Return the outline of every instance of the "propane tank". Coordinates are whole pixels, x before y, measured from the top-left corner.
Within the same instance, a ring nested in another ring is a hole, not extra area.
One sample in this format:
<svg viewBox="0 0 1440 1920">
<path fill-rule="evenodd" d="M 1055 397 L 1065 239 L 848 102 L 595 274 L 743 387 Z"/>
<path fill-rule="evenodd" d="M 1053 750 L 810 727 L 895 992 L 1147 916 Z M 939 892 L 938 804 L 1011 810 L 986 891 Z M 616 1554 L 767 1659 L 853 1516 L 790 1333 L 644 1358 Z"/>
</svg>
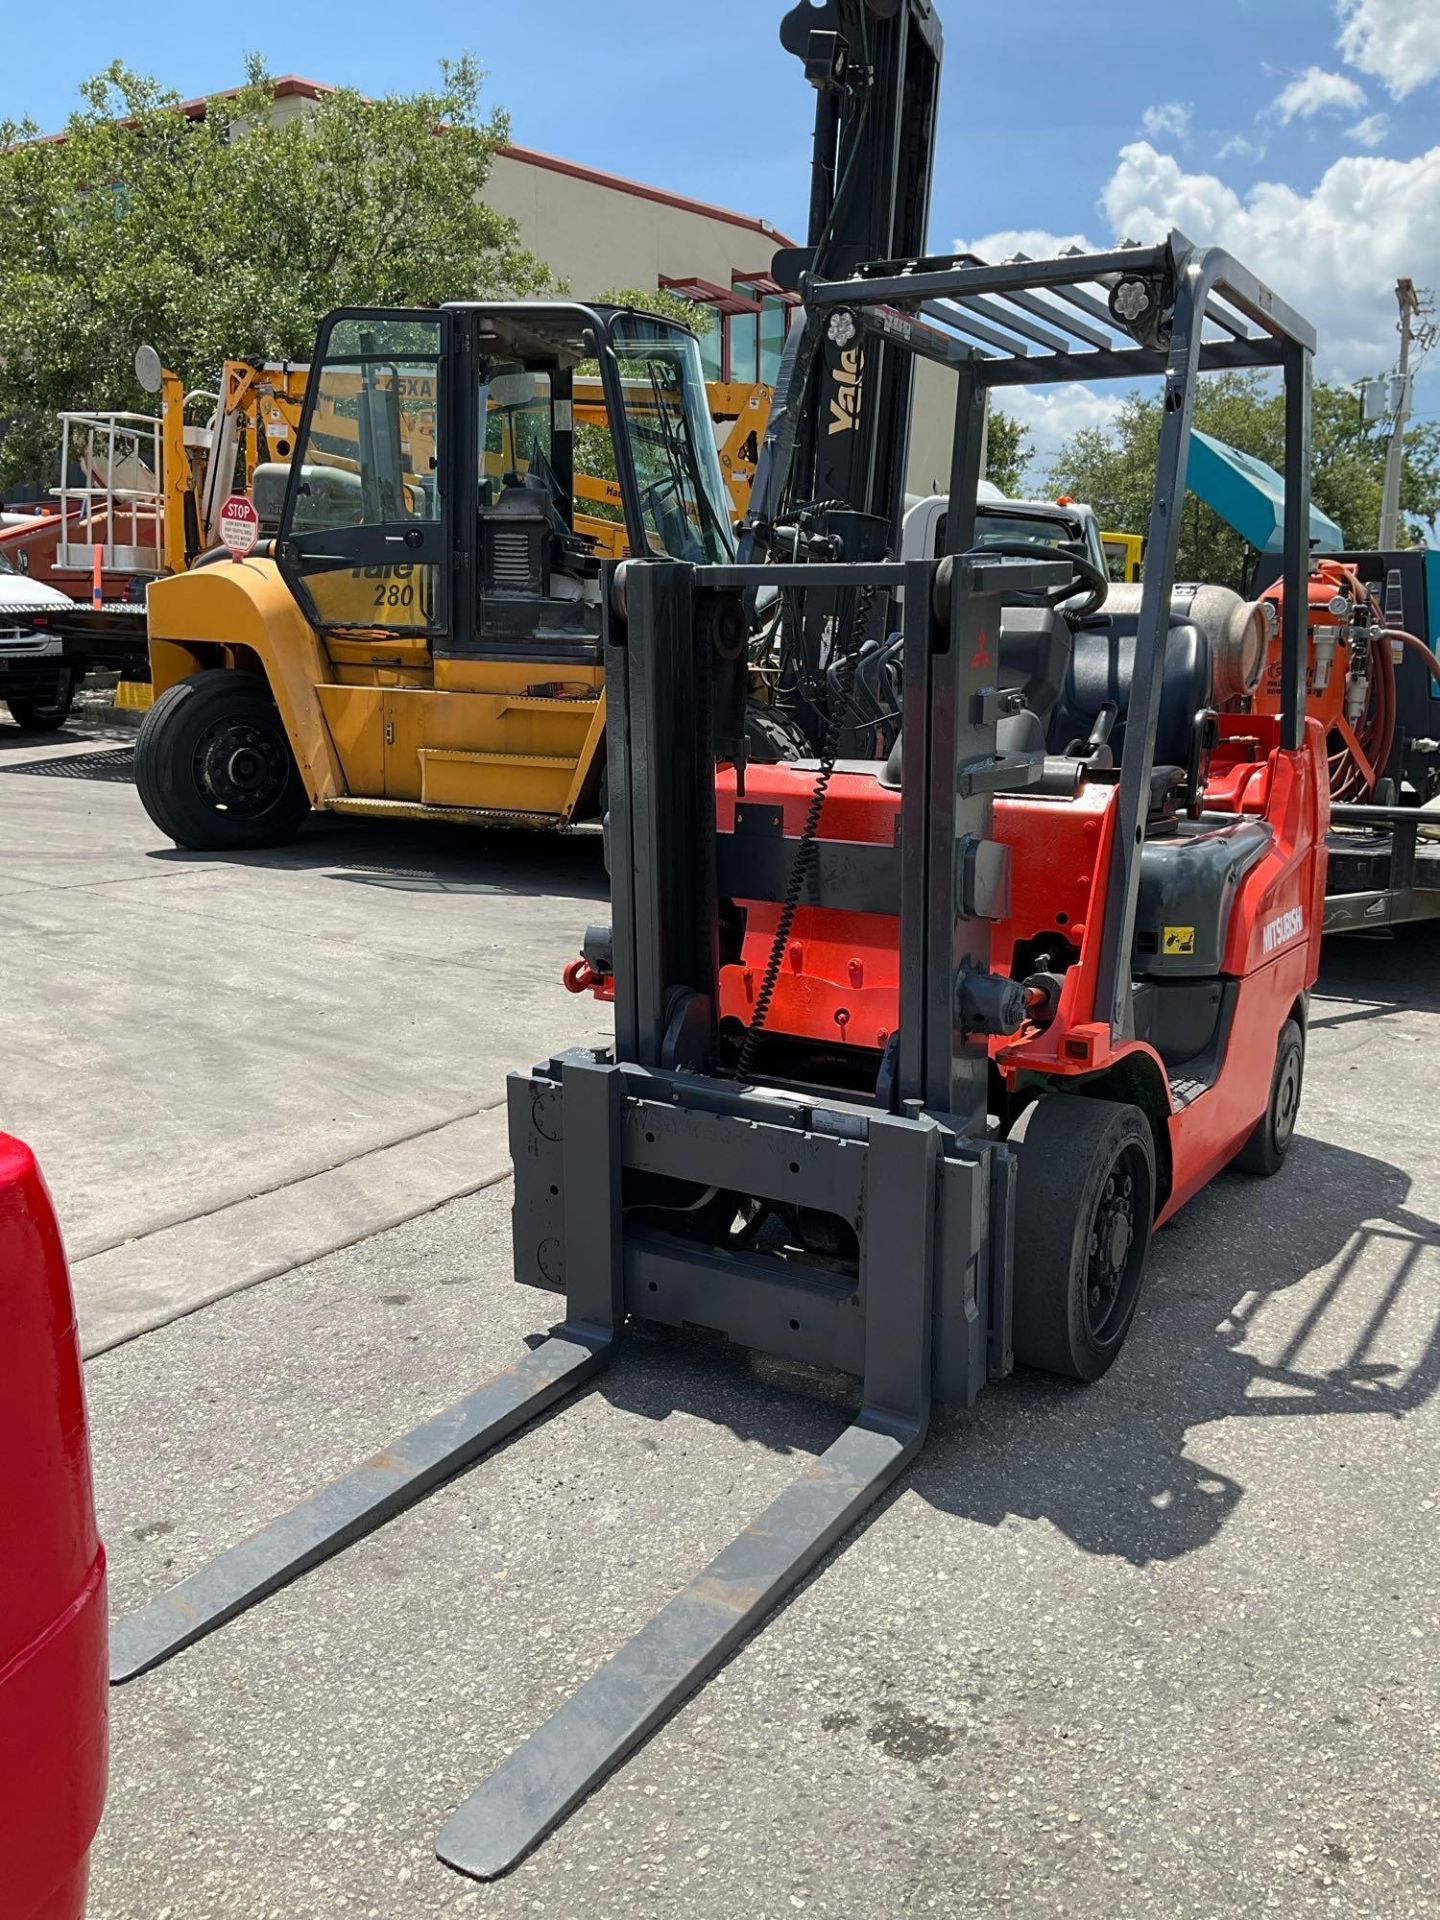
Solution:
<svg viewBox="0 0 1440 1920">
<path fill-rule="evenodd" d="M 1187 620 L 1200 627 L 1210 640 L 1212 656 L 1212 700 L 1218 708 L 1237 704 L 1253 693 L 1261 678 L 1269 648 L 1278 627 L 1275 608 L 1269 601 L 1246 601 L 1232 589 L 1208 584 L 1177 583 L 1172 590 L 1171 617 Z M 1107 613 L 1133 614 L 1139 611 L 1144 586 L 1132 582 L 1112 584 L 1104 607 Z"/>
</svg>

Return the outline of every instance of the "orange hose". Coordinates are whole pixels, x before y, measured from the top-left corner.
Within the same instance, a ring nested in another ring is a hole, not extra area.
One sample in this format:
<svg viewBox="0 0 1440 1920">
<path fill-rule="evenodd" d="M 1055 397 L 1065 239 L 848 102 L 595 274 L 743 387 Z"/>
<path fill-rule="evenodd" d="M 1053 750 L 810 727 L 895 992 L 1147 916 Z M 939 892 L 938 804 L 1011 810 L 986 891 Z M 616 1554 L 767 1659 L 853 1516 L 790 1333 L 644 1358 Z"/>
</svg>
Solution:
<svg viewBox="0 0 1440 1920">
<path fill-rule="evenodd" d="M 1421 656 L 1427 664 L 1433 677 L 1440 683 L 1440 657 L 1423 640 L 1404 630 L 1396 628 L 1386 628 L 1385 635 L 1388 639 L 1399 640 Z"/>
</svg>

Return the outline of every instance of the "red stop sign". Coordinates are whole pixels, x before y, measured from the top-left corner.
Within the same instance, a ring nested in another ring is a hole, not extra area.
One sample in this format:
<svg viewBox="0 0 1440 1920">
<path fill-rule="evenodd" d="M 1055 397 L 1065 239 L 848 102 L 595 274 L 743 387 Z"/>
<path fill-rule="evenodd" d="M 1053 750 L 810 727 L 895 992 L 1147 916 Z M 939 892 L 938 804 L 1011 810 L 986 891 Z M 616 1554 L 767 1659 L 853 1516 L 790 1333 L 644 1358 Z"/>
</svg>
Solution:
<svg viewBox="0 0 1440 1920">
<path fill-rule="evenodd" d="M 219 511 L 217 529 L 220 542 L 238 559 L 249 553 L 257 542 L 260 532 L 259 516 L 251 500 L 244 495 L 234 494 L 226 499 Z"/>
</svg>

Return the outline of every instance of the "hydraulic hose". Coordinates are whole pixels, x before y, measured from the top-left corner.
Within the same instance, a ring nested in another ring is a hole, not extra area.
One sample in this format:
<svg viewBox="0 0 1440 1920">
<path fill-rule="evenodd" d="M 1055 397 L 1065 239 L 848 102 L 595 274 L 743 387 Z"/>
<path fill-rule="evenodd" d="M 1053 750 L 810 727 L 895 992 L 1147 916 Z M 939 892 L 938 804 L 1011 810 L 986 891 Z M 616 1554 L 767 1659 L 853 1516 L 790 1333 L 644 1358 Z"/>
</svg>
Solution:
<svg viewBox="0 0 1440 1920">
<path fill-rule="evenodd" d="M 1398 641 L 1421 659 L 1434 679 L 1440 684 L 1440 656 L 1418 636 L 1399 628 L 1386 628 L 1377 633 L 1371 648 L 1374 703 L 1356 730 L 1362 751 L 1372 768 L 1381 769 L 1389 762 L 1398 718 L 1398 705 L 1391 643 Z M 1331 799 L 1340 802 L 1364 801 L 1372 790 L 1371 785 L 1349 747 L 1341 747 L 1329 756 Z"/>
<path fill-rule="evenodd" d="M 1359 748 L 1370 768 L 1381 769 L 1388 762 L 1392 748 L 1396 717 L 1394 662 L 1386 633 L 1377 633 L 1371 640 L 1368 651 L 1372 693 L 1366 712 L 1361 715 L 1354 731 Z M 1329 755 L 1329 782 L 1332 801 L 1351 802 L 1365 798 L 1372 789 L 1372 781 L 1348 745 L 1341 745 Z"/>
<path fill-rule="evenodd" d="M 1392 641 L 1399 640 L 1422 658 L 1427 665 L 1432 676 L 1436 681 L 1440 683 L 1440 657 L 1425 642 L 1415 635 L 1399 628 L 1386 628 L 1385 637 Z"/>
</svg>

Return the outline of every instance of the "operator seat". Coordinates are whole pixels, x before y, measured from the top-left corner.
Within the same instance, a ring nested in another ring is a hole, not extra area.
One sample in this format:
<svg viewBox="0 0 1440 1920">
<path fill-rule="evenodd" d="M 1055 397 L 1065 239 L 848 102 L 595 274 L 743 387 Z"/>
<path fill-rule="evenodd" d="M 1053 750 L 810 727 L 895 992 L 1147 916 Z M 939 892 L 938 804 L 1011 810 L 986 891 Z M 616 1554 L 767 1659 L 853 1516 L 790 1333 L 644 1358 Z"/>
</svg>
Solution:
<svg viewBox="0 0 1440 1920">
<path fill-rule="evenodd" d="M 1064 754 L 1074 741 L 1087 739 L 1107 704 L 1117 709 L 1107 742 L 1117 765 L 1122 757 L 1134 671 L 1139 610 L 1098 614 L 1085 621 L 1075 634 L 1062 692 L 1049 717 L 1047 733 L 1051 753 Z M 1172 612 L 1163 663 L 1161 701 L 1153 757 L 1156 767 L 1190 768 L 1194 757 L 1197 715 L 1212 706 L 1212 655 L 1209 637 L 1197 624 Z"/>
</svg>

